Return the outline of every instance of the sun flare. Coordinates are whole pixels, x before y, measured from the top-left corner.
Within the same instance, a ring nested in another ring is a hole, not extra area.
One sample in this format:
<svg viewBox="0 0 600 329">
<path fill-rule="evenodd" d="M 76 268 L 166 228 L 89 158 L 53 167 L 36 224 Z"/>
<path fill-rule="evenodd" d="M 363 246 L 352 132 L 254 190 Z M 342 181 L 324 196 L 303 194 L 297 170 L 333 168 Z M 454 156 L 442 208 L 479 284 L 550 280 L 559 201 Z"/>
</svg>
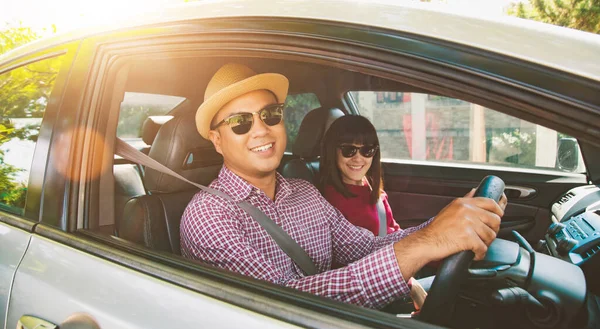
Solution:
<svg viewBox="0 0 600 329">
<path fill-rule="evenodd" d="M 68 31 L 100 25 L 109 25 L 120 23 L 140 12 L 170 4 L 176 4 L 185 2 L 174 0 L 108 0 L 100 1 L 58 0 L 54 1 L 24 0 L 19 2 L 13 1 L 0 16 L 0 20 L 10 24 L 27 26 L 37 29 L 48 29 L 54 25 L 59 32 Z"/>
</svg>

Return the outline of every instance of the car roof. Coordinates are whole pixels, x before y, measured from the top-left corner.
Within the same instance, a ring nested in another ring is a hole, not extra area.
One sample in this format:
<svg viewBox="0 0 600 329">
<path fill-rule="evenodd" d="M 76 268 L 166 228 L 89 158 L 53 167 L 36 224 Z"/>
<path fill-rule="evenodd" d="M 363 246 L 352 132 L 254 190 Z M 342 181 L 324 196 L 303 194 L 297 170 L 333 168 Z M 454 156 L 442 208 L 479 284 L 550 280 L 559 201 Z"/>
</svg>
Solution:
<svg viewBox="0 0 600 329">
<path fill-rule="evenodd" d="M 322 20 L 327 21 L 363 25 L 392 30 L 441 40 L 481 49 L 535 63 L 595 80 L 600 81 L 600 65 L 596 64 L 600 50 L 600 35 L 507 16 L 474 16 L 445 9 L 433 8 L 427 4 L 407 3 L 398 4 L 391 1 L 341 0 L 319 1 L 318 5 L 311 1 L 226 0 L 224 1 L 204 1 L 160 8 L 148 9 L 135 15 L 123 16 L 120 22 L 112 20 L 104 26 L 80 30 L 33 43 L 14 50 L 0 57 L 0 64 L 9 58 L 25 55 L 37 49 L 49 47 L 55 44 L 88 36 L 130 27 L 138 27 L 146 25 L 200 19 L 244 17 L 293 18 Z"/>
</svg>

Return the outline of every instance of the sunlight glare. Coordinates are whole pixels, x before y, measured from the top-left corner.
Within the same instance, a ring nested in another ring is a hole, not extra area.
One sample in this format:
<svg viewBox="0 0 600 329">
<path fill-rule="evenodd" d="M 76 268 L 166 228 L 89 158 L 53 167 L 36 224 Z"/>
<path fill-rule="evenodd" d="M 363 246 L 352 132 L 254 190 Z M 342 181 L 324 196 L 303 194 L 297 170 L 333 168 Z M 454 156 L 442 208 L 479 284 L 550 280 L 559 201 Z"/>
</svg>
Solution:
<svg viewBox="0 0 600 329">
<path fill-rule="evenodd" d="M 97 1 L 65 0 L 46 1 L 42 0 L 27 0 L 13 1 L 0 14 L 0 22 L 6 22 L 10 25 L 17 25 L 21 24 L 39 30 L 55 25 L 59 32 L 67 31 L 99 25 L 110 26 L 124 21 L 137 13 L 169 4 L 181 3 L 184 1 L 154 0 L 109 0 Z"/>
</svg>

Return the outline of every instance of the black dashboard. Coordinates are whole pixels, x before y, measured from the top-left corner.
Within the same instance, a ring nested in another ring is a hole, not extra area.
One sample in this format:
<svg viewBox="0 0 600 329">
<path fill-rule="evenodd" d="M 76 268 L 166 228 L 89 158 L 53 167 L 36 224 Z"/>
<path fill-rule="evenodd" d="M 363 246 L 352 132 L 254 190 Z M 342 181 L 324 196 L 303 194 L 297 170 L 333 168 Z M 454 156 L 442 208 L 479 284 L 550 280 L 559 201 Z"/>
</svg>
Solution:
<svg viewBox="0 0 600 329">
<path fill-rule="evenodd" d="M 496 239 L 489 247 L 484 260 L 474 261 L 469 269 L 469 279 L 462 291 L 463 302 L 456 318 L 456 327 L 489 328 L 580 328 L 584 329 L 598 328 L 600 316 L 600 235 L 600 186 L 588 185 L 572 189 L 563 194 L 551 207 L 552 221 L 543 239 L 534 247 L 522 236 L 517 232 L 513 232 L 514 241 Z M 466 323 L 465 318 L 473 318 L 472 323 Z"/>
<path fill-rule="evenodd" d="M 582 269 L 585 275 L 588 289 L 596 295 L 600 294 L 600 280 L 596 280 L 600 275 L 600 186 L 589 185 L 575 188 L 567 192 L 553 204 L 551 209 L 553 222 L 550 226 L 538 251 L 546 253 L 578 266 Z"/>
</svg>

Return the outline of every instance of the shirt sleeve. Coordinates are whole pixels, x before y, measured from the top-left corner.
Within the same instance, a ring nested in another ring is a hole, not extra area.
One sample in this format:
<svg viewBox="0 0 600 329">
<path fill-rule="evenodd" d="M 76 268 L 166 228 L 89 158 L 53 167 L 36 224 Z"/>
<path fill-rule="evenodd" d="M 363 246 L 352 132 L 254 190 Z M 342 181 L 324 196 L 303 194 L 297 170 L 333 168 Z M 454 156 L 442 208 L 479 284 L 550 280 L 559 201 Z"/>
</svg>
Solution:
<svg viewBox="0 0 600 329">
<path fill-rule="evenodd" d="M 201 260 L 205 263 L 258 279 L 293 288 L 343 302 L 371 308 L 380 308 L 406 294 L 410 291 L 399 269 L 392 245 L 386 247 L 345 267 L 310 276 L 306 276 L 291 269 L 275 265 L 261 252 L 251 245 L 234 218 L 226 213 L 219 214 L 203 208 L 202 212 L 194 211 L 193 206 L 184 213 L 181 229 L 182 254 L 186 257 Z M 295 273 L 299 275 L 289 275 Z"/>
<path fill-rule="evenodd" d="M 401 229 L 383 237 L 376 236 L 368 230 L 354 225 L 345 219 L 342 214 L 324 199 L 324 212 L 330 222 L 332 237 L 334 260 L 338 263 L 344 265 L 357 261 L 383 247 L 394 243 L 428 225 L 433 220 L 431 219 L 421 225 L 405 229 Z"/>
<path fill-rule="evenodd" d="M 362 275 L 361 279 L 367 282 L 371 291 L 370 295 L 375 296 L 384 292 L 393 293 L 395 297 L 407 294 L 411 291 L 402 275 L 393 248 L 393 243 L 428 225 L 432 219 L 418 226 L 403 230 L 401 229 L 391 234 L 381 237 L 376 236 L 368 230 L 354 225 L 345 219 L 341 212 L 323 199 L 324 213 L 330 221 L 331 229 L 334 262 L 343 265 L 348 265 L 339 270 L 358 268 Z M 382 302 L 390 302 L 385 297 L 374 301 L 375 307 L 383 306 Z M 392 281 L 394 285 L 388 285 Z M 368 278 L 378 278 L 369 280 Z"/>
</svg>

